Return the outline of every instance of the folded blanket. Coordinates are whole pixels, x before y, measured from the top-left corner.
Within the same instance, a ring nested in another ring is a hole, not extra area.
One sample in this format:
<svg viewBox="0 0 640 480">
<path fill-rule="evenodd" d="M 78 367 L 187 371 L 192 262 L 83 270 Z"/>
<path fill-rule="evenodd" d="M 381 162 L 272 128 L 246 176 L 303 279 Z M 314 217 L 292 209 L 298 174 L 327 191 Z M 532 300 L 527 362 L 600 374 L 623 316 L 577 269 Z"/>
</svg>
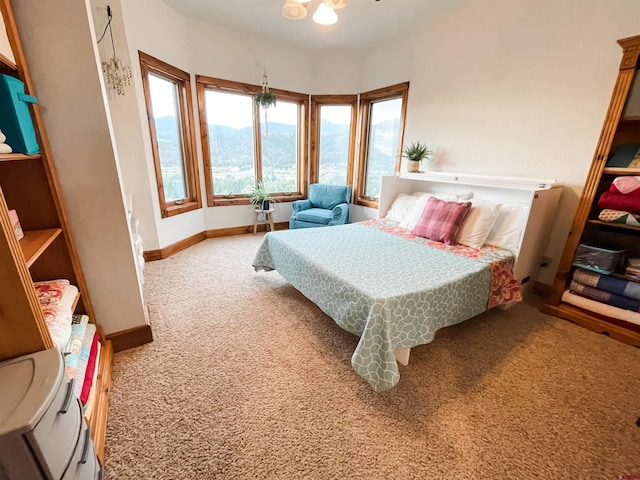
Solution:
<svg viewBox="0 0 640 480">
<path fill-rule="evenodd" d="M 618 210 L 636 213 L 640 212 L 640 196 L 635 196 L 627 195 L 605 191 L 601 195 L 598 201 L 598 205 L 600 208 Z"/>
<path fill-rule="evenodd" d="M 632 280 L 635 280 L 640 281 L 640 267 L 636 267 L 629 265 L 625 270 L 625 271 L 624 275 Z"/>
<path fill-rule="evenodd" d="M 73 315 L 71 327 L 71 335 L 69 340 L 63 351 L 65 356 L 64 355 L 65 367 L 69 378 L 74 378 L 78 367 L 83 341 L 86 331 L 89 318 L 87 315 Z"/>
<path fill-rule="evenodd" d="M 96 332 L 93 337 L 86 369 L 83 381 L 81 392 L 79 397 L 83 407 L 87 402 L 92 384 L 95 377 L 95 370 L 97 367 L 98 345 L 99 336 Z"/>
<path fill-rule="evenodd" d="M 70 284 L 69 280 L 63 279 L 56 280 L 33 282 L 43 314 L 47 326 L 54 345 L 62 351 L 66 346 L 71 334 L 72 308 L 79 289 L 75 286 Z"/>
<path fill-rule="evenodd" d="M 576 268 L 571 276 L 573 280 L 586 286 L 592 287 L 604 291 L 640 300 L 640 283 L 635 282 L 616 277 L 605 275 L 579 268 Z"/>
<path fill-rule="evenodd" d="M 609 223 L 615 223 L 624 224 L 632 226 L 640 227 L 640 213 L 633 213 L 625 211 L 609 209 L 603 209 L 600 213 L 598 217 L 601 221 Z"/>
<path fill-rule="evenodd" d="M 640 300 L 626 297 L 587 286 L 572 280 L 570 284 L 570 292 L 610 305 L 620 308 L 636 312 L 640 312 Z"/>
<path fill-rule="evenodd" d="M 621 144 L 607 160 L 606 166 L 611 167 L 634 168 L 640 166 L 640 144 Z"/>
<path fill-rule="evenodd" d="M 618 193 L 628 195 L 636 196 L 640 196 L 640 176 L 624 176 L 615 178 L 612 183 L 609 190 L 614 193 Z"/>
</svg>

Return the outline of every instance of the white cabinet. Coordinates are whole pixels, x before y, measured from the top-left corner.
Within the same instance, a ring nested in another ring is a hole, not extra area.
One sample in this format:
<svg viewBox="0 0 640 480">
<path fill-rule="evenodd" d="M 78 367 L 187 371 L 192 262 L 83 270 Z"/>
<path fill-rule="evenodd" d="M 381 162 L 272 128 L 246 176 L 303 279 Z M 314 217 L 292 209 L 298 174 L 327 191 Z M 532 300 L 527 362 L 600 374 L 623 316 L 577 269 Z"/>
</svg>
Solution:
<svg viewBox="0 0 640 480">
<path fill-rule="evenodd" d="M 69 479 L 80 480 L 101 478 L 102 474 L 95 452 L 88 427 L 83 417 L 80 402 L 74 394 L 73 381 L 68 380 L 61 352 L 56 349 L 49 349 L 0 363 L 0 383 L 3 392 L 0 398 L 0 480 L 44 479 L 51 480 Z"/>
</svg>

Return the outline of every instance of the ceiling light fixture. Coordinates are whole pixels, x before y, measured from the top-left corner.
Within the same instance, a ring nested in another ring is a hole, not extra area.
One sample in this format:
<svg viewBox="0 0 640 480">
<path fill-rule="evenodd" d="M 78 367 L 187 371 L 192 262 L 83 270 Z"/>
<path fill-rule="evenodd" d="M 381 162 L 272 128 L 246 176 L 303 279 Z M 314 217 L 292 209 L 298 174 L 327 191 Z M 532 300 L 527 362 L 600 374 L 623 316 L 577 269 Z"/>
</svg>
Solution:
<svg viewBox="0 0 640 480">
<path fill-rule="evenodd" d="M 349 0 L 321 0 L 313 16 L 313 20 L 317 23 L 323 25 L 328 25 L 335 24 L 339 20 L 335 10 L 348 6 Z M 307 13 L 307 9 L 313 0 L 286 0 L 281 12 L 285 18 L 298 20 L 306 17 Z"/>
</svg>

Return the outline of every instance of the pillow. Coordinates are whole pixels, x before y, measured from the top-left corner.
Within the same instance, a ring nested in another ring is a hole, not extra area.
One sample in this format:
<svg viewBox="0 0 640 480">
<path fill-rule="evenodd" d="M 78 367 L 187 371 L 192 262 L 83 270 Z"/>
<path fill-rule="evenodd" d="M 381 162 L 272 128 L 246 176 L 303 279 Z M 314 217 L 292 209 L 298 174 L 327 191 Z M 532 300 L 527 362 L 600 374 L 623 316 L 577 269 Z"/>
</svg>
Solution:
<svg viewBox="0 0 640 480">
<path fill-rule="evenodd" d="M 472 202 L 471 208 L 468 214 L 462 223 L 455 239 L 457 243 L 478 249 L 483 246 L 491 230 L 497 219 L 502 204 L 480 201 L 477 200 Z"/>
<path fill-rule="evenodd" d="M 385 217 L 386 219 L 398 222 L 402 222 L 411 212 L 413 208 L 418 200 L 418 197 L 402 193 L 398 194 L 398 195 L 389 209 Z"/>
<path fill-rule="evenodd" d="M 459 201 L 468 200 L 473 197 L 473 192 L 467 192 L 459 194 L 454 193 L 436 194 L 425 192 L 417 192 L 412 195 L 418 198 L 411 212 L 402 220 L 398 226 L 411 230 L 415 227 L 421 216 L 427 202 L 430 197 L 434 197 L 446 201 Z"/>
<path fill-rule="evenodd" d="M 500 210 L 497 218 L 485 242 L 485 244 L 503 248 L 516 253 L 525 226 L 529 207 L 526 205 L 508 204 L 504 204 Z"/>
<path fill-rule="evenodd" d="M 434 197 L 429 197 L 421 216 L 418 222 L 411 232 L 415 235 L 423 237 L 436 241 L 443 242 L 447 245 L 452 245 L 455 237 L 463 221 L 467 215 L 471 206 L 470 202 L 461 203 L 444 201 Z"/>
</svg>

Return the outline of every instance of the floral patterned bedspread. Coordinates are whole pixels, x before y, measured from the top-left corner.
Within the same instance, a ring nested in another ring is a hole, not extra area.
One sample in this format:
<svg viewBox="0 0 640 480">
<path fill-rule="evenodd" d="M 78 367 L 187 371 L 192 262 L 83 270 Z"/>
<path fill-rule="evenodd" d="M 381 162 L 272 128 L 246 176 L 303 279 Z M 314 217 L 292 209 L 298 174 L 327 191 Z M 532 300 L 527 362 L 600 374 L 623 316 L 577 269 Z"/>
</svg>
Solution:
<svg viewBox="0 0 640 480">
<path fill-rule="evenodd" d="M 360 340 L 352 357 L 352 367 L 378 392 L 391 388 L 398 382 L 400 377 L 394 351 L 428 343 L 433 340 L 437 330 L 469 319 L 496 305 L 521 299 L 519 285 L 510 269 L 514 261 L 513 253 L 493 247 L 484 247 L 479 250 L 457 245 L 451 247 L 416 236 L 388 221 L 376 219 L 370 221 L 324 228 L 299 229 L 270 232 L 264 238 L 252 263 L 255 270 L 276 270 L 299 291 L 317 305 L 341 327 L 359 336 Z"/>
</svg>

